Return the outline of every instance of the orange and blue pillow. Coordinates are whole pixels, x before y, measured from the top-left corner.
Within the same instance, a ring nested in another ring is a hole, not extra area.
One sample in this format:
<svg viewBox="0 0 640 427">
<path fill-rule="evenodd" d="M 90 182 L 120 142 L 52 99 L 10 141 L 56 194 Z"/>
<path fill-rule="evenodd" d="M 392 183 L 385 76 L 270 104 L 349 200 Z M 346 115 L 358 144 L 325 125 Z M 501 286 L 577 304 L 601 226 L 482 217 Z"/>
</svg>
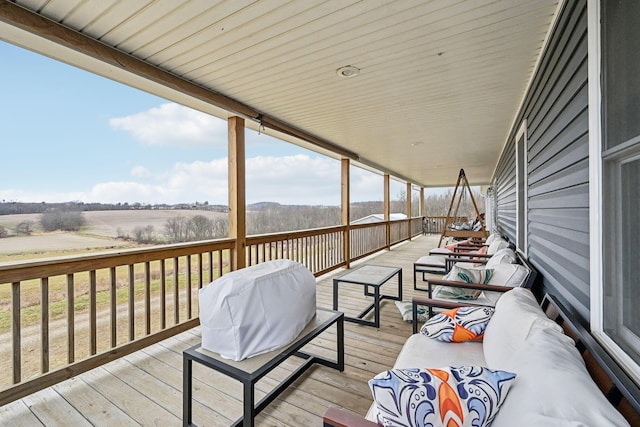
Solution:
<svg viewBox="0 0 640 427">
<path fill-rule="evenodd" d="M 378 425 L 390 426 L 435 427 L 489 426 L 497 414 L 499 408 L 506 396 L 516 374 L 504 371 L 491 370 L 484 367 L 468 366 L 433 369 L 419 368 L 395 369 L 382 372 L 369 381 L 376 407 Z"/>
<path fill-rule="evenodd" d="M 459 307 L 454 309 L 444 311 L 434 316 L 425 322 L 420 331 L 423 335 L 440 341 L 457 343 L 481 339 L 488 323 L 495 310 L 490 307 Z"/>
</svg>

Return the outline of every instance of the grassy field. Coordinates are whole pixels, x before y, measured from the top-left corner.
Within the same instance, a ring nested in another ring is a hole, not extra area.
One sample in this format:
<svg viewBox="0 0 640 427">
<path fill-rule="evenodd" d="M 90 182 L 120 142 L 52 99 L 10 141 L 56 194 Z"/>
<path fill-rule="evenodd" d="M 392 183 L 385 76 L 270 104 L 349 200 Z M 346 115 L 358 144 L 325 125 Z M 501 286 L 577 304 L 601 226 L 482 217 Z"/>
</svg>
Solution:
<svg viewBox="0 0 640 427">
<path fill-rule="evenodd" d="M 0 238 L 0 263 L 17 263 L 30 260 L 60 256 L 101 252 L 141 246 L 133 242 L 117 239 L 118 234 L 131 234 L 135 227 L 152 225 L 157 233 L 162 233 L 167 219 L 180 216 L 188 218 L 197 215 L 204 215 L 210 218 L 225 213 L 185 210 L 142 210 L 138 211 L 118 211 L 84 212 L 86 224 L 78 233 L 64 232 L 43 233 L 37 226 L 31 236 Z M 41 286 L 39 279 L 20 283 L 23 379 L 38 374 L 40 360 Z M 51 368 L 62 366 L 66 363 L 67 299 L 66 275 L 49 278 L 49 323 Z M 10 385 L 11 373 L 11 283 L 0 284 L 0 388 Z M 88 355 L 88 324 L 89 283 L 88 275 L 75 275 L 74 294 L 74 305 L 76 348 L 76 361 Z M 96 270 L 97 284 L 98 352 L 110 348 L 110 283 L 108 270 Z M 117 338 L 118 344 L 128 341 L 129 322 L 128 318 L 129 290 L 128 272 L 126 267 L 118 267 L 117 272 L 116 294 L 117 312 Z M 186 319 L 186 277 L 181 274 L 178 285 L 179 300 L 177 309 L 173 296 L 175 286 L 172 266 L 166 266 L 167 283 L 165 303 L 167 307 L 166 320 L 168 326 L 174 323 L 174 312 L 178 309 L 180 320 Z M 135 329 L 137 337 L 144 335 L 144 270 L 137 265 L 135 269 L 134 302 L 136 309 Z M 160 330 L 160 262 L 153 262 L 151 270 L 152 330 Z M 27 220 L 36 222 L 40 215 L 0 215 L 0 224 L 12 231 L 19 222 Z M 194 273 L 192 294 L 197 294 L 196 277 L 197 266 L 193 264 L 192 269 Z M 186 259 L 180 259 L 180 271 L 185 271 Z M 192 312 L 197 316 L 197 304 L 193 304 Z"/>
<path fill-rule="evenodd" d="M 40 214 L 0 215 L 0 225 L 13 232 L 18 224 L 25 221 L 31 221 L 34 225 L 34 233 L 29 236 L 14 236 L 0 239 L 0 263 L 4 262 L 72 254 L 107 250 L 125 247 L 136 247 L 135 243 L 118 239 L 119 235 L 133 235 L 133 230 L 137 227 L 152 226 L 157 234 L 161 234 L 168 219 L 176 217 L 190 218 L 197 215 L 203 215 L 209 218 L 226 217 L 226 213 L 192 210 L 126 210 L 122 211 L 94 211 L 84 212 L 83 216 L 86 222 L 79 232 L 58 232 L 44 233 L 39 225 Z"/>
</svg>

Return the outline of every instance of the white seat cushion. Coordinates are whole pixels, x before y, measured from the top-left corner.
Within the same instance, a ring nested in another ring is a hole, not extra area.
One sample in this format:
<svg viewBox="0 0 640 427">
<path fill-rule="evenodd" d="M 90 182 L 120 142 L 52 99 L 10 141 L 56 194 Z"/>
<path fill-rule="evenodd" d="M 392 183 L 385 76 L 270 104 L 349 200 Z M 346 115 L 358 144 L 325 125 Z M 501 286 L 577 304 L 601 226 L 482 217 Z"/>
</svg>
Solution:
<svg viewBox="0 0 640 427">
<path fill-rule="evenodd" d="M 430 256 L 437 256 L 435 255 L 445 256 L 449 255 L 453 252 L 452 251 L 448 249 L 443 247 L 444 248 L 435 248 L 430 250 L 429 253 Z"/>
<path fill-rule="evenodd" d="M 487 362 L 487 366 L 493 369 L 505 369 L 510 359 L 523 345 L 532 330 L 543 328 L 551 328 L 561 331 L 561 327 L 545 315 L 530 290 L 523 288 L 514 288 L 501 296 L 495 305 L 495 312 L 485 331 L 484 340 L 484 354 Z"/>
<path fill-rule="evenodd" d="M 512 249 L 508 248 L 504 248 L 499 250 L 488 260 L 486 264 L 486 268 L 495 268 L 495 266 L 501 263 L 516 263 L 518 259 L 516 253 Z"/>
<path fill-rule="evenodd" d="M 439 341 L 428 337 L 418 333 L 409 337 L 403 346 L 397 358 L 393 368 L 438 367 L 468 365 L 486 366 L 484 355 L 481 342 L 448 343 Z"/>
<path fill-rule="evenodd" d="M 430 255 L 419 258 L 415 263 L 418 264 L 428 264 L 428 266 L 415 266 L 415 271 L 421 272 L 440 271 L 444 272 L 446 266 L 446 262 L 444 257 L 438 256 L 428 256 Z"/>
<path fill-rule="evenodd" d="M 629 426 L 622 416 L 606 399 L 587 371 L 583 360 L 572 340 L 561 332 L 551 328 L 533 330 L 524 344 L 504 368 L 517 374 L 517 378 L 510 389 L 509 394 L 494 421 L 493 427 L 501 427 L 518 425 L 537 426 Z"/>
<path fill-rule="evenodd" d="M 504 286 L 519 287 L 524 285 L 530 272 L 528 268 L 520 264 L 500 263 L 493 266 L 493 273 L 488 283 L 492 285 L 499 285 Z"/>
<path fill-rule="evenodd" d="M 504 249 L 509 247 L 509 243 L 505 240 L 500 238 L 501 239 L 496 239 L 488 246 L 486 254 L 490 255 L 494 255 L 498 250 Z"/>
</svg>

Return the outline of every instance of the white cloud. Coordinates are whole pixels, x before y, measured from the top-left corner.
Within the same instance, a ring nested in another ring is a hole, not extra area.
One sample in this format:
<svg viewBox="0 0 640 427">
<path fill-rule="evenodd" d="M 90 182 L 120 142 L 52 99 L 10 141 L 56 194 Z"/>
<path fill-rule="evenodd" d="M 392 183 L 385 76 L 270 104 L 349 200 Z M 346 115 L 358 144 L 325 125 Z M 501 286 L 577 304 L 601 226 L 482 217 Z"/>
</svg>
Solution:
<svg viewBox="0 0 640 427">
<path fill-rule="evenodd" d="M 183 162 L 177 163 L 167 170 L 153 171 L 143 166 L 134 167 L 128 180 L 97 183 L 85 192 L 47 194 L 29 193 L 17 190 L 0 191 L 0 199 L 20 201 L 35 201 L 60 202 L 74 200 L 87 202 L 124 203 L 185 203 L 207 201 L 211 204 L 228 204 L 228 173 L 227 158 L 209 161 Z M 332 159 L 301 154 L 288 156 L 260 156 L 246 159 L 246 171 L 247 203 L 271 201 L 283 204 L 340 205 L 340 162 Z M 352 201 L 381 200 L 383 180 L 379 174 L 352 172 Z"/>
<path fill-rule="evenodd" d="M 340 203 L 340 163 L 332 159 L 320 157 L 315 157 L 302 154 L 290 156 L 277 157 L 269 156 L 262 156 L 246 159 L 247 204 L 262 201 L 272 201 L 284 204 L 319 204 L 336 205 Z"/>
<path fill-rule="evenodd" d="M 177 146 L 204 146 L 225 145 L 227 141 L 227 122 L 220 119 L 175 103 L 167 103 L 146 111 L 123 117 L 110 119 L 109 123 L 112 129 L 128 132 L 136 139 L 148 145 Z"/>
</svg>

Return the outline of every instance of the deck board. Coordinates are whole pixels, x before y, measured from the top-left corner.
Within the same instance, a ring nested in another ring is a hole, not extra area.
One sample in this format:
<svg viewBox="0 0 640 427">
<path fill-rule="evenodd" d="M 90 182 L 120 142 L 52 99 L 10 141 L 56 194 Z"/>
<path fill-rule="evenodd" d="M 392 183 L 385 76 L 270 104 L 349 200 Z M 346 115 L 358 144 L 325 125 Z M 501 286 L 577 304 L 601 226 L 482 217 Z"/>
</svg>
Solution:
<svg viewBox="0 0 640 427">
<path fill-rule="evenodd" d="M 200 342 L 200 328 L 194 328 L 115 361 L 0 408 L 0 425 L 26 426 L 43 425 L 51 426 L 86 425 L 155 425 L 178 426 L 182 424 L 182 350 Z M 379 372 L 390 368 L 407 337 L 411 334 L 411 324 L 404 322 L 394 302 L 386 300 L 382 303 L 380 329 L 345 321 L 345 371 L 341 372 L 322 366 L 313 366 L 259 415 L 255 424 L 261 426 L 294 426 L 321 425 L 321 417 L 329 406 L 342 407 L 358 414 L 365 414 L 372 401 L 367 381 Z M 241 383 L 194 363 L 194 390 L 193 417 L 198 425 L 227 426 L 241 415 Z M 412 263 L 437 244 L 438 236 L 428 236 L 398 245 L 393 249 L 354 263 L 352 267 L 365 263 L 403 267 L 403 299 L 408 300 L 414 295 L 423 293 L 413 291 Z M 256 384 L 256 399 L 260 399 L 300 364 L 302 359 L 292 357 Z M 362 296 L 362 285 L 340 289 L 340 308 L 351 314 L 359 313 L 372 299 Z M 335 358 L 336 327 L 332 327 L 305 347 L 305 351 Z M 344 271 L 339 270 L 318 278 L 316 299 L 319 307 L 331 308 L 333 295 L 332 278 Z M 396 293 L 396 283 L 394 278 L 382 288 L 387 292 Z"/>
</svg>

